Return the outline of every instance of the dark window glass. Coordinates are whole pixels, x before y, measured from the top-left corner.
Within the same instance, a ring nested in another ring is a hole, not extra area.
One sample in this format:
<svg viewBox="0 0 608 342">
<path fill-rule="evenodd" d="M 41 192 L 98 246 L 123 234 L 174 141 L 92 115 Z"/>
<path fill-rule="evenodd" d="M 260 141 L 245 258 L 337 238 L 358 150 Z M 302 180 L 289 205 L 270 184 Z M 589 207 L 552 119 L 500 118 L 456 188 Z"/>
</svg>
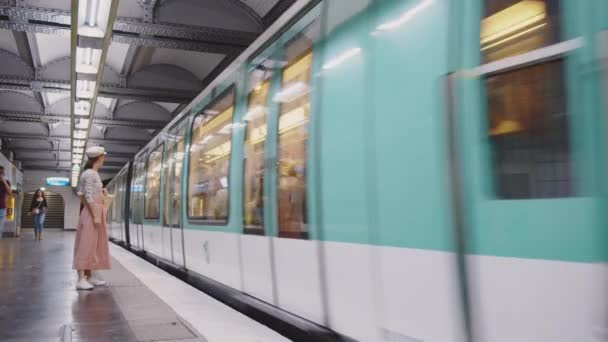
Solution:
<svg viewBox="0 0 608 342">
<path fill-rule="evenodd" d="M 490 144 L 494 186 L 498 198 L 513 199 L 566 197 L 573 195 L 573 181 L 571 173 L 570 146 L 563 58 L 539 63 L 495 74 L 485 75 L 484 81 L 487 99 L 488 138 Z M 522 1 L 486 0 L 486 17 L 482 22 L 482 51 L 486 61 L 493 60 L 526 52 L 557 42 L 558 22 L 558 1 L 526 0 Z"/>
</svg>

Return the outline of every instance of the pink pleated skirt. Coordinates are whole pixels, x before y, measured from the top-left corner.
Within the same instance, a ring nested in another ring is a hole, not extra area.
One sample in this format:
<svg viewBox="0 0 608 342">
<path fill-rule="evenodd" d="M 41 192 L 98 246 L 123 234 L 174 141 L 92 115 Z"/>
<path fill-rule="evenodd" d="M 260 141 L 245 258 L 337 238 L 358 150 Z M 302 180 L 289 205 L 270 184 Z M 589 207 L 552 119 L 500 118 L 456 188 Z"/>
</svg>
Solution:
<svg viewBox="0 0 608 342">
<path fill-rule="evenodd" d="M 99 197 L 92 206 L 98 208 L 102 211 L 102 224 L 99 229 L 95 228 L 93 217 L 87 206 L 81 211 L 75 239 L 74 252 L 73 269 L 78 270 L 97 270 L 110 269 L 110 263 L 109 246 L 107 233 L 105 209 L 104 209 L 101 198 Z"/>
</svg>

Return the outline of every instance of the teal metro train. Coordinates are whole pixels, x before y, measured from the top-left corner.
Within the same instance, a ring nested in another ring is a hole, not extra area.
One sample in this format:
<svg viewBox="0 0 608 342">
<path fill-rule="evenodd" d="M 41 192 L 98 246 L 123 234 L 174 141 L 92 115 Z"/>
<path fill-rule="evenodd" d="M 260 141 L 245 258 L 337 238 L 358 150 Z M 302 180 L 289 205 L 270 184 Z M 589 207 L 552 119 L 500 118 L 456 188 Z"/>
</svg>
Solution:
<svg viewBox="0 0 608 342">
<path fill-rule="evenodd" d="M 108 186 L 117 196 L 109 211 L 110 235 L 170 263 L 244 293 L 276 307 L 360 341 L 564 341 L 605 341 L 608 336 L 608 143 L 606 134 L 608 93 L 608 0 L 300 0 L 125 166 Z"/>
</svg>

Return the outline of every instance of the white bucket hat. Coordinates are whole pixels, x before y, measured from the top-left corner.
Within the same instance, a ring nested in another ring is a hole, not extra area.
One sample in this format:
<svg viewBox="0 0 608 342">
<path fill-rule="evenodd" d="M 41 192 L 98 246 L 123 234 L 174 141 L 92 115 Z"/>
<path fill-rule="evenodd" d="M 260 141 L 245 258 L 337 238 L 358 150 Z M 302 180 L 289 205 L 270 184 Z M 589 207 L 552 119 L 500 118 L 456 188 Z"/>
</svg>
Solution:
<svg viewBox="0 0 608 342">
<path fill-rule="evenodd" d="M 108 153 L 106 153 L 104 148 L 100 146 L 95 146 L 87 149 L 85 153 L 89 159 L 98 157 L 102 155 L 106 155 Z"/>
</svg>

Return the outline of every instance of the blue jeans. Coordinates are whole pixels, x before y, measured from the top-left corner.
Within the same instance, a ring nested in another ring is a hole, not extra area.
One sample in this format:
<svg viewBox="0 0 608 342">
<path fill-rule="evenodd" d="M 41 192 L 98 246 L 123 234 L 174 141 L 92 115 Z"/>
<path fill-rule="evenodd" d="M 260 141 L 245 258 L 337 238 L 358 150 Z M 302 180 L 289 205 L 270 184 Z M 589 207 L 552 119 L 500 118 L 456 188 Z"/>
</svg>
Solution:
<svg viewBox="0 0 608 342">
<path fill-rule="evenodd" d="M 2 235 L 4 230 L 4 225 L 6 213 L 6 209 L 0 209 L 0 239 L 2 239 Z"/>
<path fill-rule="evenodd" d="M 43 228 L 43 224 L 45 219 L 45 213 L 42 212 L 36 215 L 33 215 L 34 228 L 34 232 L 37 233 L 41 233 Z"/>
</svg>

